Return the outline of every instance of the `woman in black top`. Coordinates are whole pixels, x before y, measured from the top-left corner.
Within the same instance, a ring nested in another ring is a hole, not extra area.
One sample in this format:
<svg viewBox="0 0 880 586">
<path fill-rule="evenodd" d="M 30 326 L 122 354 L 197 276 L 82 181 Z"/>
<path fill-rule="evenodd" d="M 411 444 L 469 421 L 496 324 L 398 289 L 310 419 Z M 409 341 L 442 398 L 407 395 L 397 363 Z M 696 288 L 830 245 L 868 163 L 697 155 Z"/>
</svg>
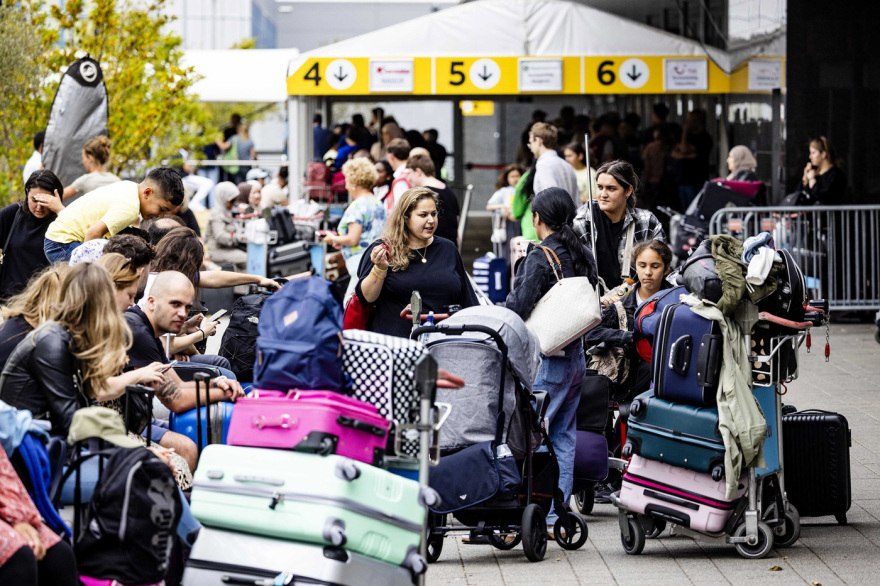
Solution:
<svg viewBox="0 0 880 586">
<path fill-rule="evenodd" d="M 50 318 L 53 307 L 59 300 L 62 275 L 70 267 L 64 263 L 46 268 L 31 279 L 24 291 L 9 299 L 7 304 L 0 311 L 4 320 L 0 327 L 0 373 L 17 345 L 31 331 Z"/>
<path fill-rule="evenodd" d="M 46 170 L 36 170 L 25 183 L 25 201 L 21 203 L 14 203 L 0 210 L 0 247 L 3 253 L 3 261 L 0 267 L 0 303 L 23 290 L 33 274 L 50 264 L 42 250 L 42 242 L 49 225 L 64 207 L 61 200 L 63 185 L 53 172 Z"/>
<path fill-rule="evenodd" d="M 420 291 L 424 312 L 447 313 L 451 306 L 468 307 L 478 304 L 476 296 L 468 280 L 462 260 L 455 245 L 449 240 L 433 237 L 437 224 L 437 196 L 429 188 L 411 188 L 402 195 L 393 208 L 382 237 L 367 248 L 359 266 L 356 294 L 363 303 L 374 305 L 368 327 L 369 331 L 401 337 L 409 337 L 412 324 L 399 316 L 409 303 L 413 291 Z"/>
<path fill-rule="evenodd" d="M 535 305 L 558 281 L 542 247 L 553 250 L 561 266 L 554 267 L 561 278 L 587 276 L 594 287 L 598 283 L 597 270 L 591 253 L 580 241 L 571 226 L 577 211 L 571 197 L 564 189 L 554 187 L 540 191 L 532 201 L 532 220 L 536 234 L 541 241 L 541 247 L 530 245 L 525 258 L 518 264 L 513 289 L 504 304 L 526 321 Z M 541 366 L 533 388 L 547 391 L 550 400 L 547 415 L 550 422 L 549 435 L 555 449 L 560 469 L 559 487 L 564 493 L 564 503 L 569 503 L 572 487 L 576 437 L 576 411 L 580 396 L 580 390 L 585 374 L 585 362 L 582 342 L 579 337 L 562 350 L 559 355 L 542 356 Z M 548 527 L 555 523 L 556 515 L 552 513 L 547 516 Z"/>
<path fill-rule="evenodd" d="M 803 189 L 803 199 L 807 201 L 799 201 L 799 205 L 842 205 L 845 194 L 847 182 L 844 173 L 838 166 L 839 162 L 834 149 L 829 140 L 823 136 L 811 141 L 809 147 L 809 156 L 810 162 L 806 165 L 802 179 Z"/>
</svg>

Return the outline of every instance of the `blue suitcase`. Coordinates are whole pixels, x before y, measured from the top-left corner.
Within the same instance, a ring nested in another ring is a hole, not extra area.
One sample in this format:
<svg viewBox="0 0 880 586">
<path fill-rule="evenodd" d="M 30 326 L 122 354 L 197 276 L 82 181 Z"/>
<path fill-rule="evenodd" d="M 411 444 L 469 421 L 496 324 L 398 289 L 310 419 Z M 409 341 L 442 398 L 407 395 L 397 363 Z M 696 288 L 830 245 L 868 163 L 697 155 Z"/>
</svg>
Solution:
<svg viewBox="0 0 880 586">
<path fill-rule="evenodd" d="M 718 410 L 713 407 L 698 407 L 665 401 L 654 396 L 651 390 L 637 396 L 631 405 L 626 430 L 626 442 L 622 451 L 623 457 L 627 459 L 634 455 L 703 473 L 710 473 L 716 482 L 724 476 L 725 447 L 718 427 Z"/>
<path fill-rule="evenodd" d="M 711 406 L 716 404 L 716 393 L 720 376 L 723 340 L 719 323 L 699 316 L 687 305 L 679 303 L 667 307 L 663 310 L 654 344 L 652 364 L 655 395 L 662 400 L 699 406 Z"/>
<path fill-rule="evenodd" d="M 198 441 L 196 409 L 179 414 L 171 413 L 169 417 L 169 430 L 182 434 L 190 438 L 197 445 L 206 446 L 212 444 L 226 444 L 228 431 L 234 407 L 234 403 L 221 402 L 210 405 L 210 417 L 206 418 L 206 409 L 204 405 L 198 410 L 201 416 L 202 438 L 201 445 Z"/>
<path fill-rule="evenodd" d="M 507 263 L 503 257 L 491 253 L 476 259 L 473 264 L 473 273 L 474 281 L 477 285 L 489 298 L 491 302 L 497 304 L 505 301 L 507 294 L 508 277 L 507 274 Z"/>
</svg>

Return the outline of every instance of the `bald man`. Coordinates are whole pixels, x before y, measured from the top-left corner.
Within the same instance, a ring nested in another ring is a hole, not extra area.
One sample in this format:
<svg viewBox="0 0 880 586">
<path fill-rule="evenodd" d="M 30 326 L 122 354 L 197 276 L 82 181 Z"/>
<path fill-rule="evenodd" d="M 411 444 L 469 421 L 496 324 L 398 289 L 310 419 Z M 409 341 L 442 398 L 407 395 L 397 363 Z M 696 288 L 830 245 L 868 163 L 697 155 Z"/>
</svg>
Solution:
<svg viewBox="0 0 880 586">
<path fill-rule="evenodd" d="M 125 312 L 125 318 L 133 333 L 132 345 L 128 352 L 130 368 L 139 368 L 141 364 L 157 362 L 168 363 L 160 336 L 179 333 L 192 306 L 194 290 L 188 278 L 180 272 L 167 271 L 157 274 L 143 308 L 134 305 Z M 172 368 L 165 373 L 165 381 L 155 388 L 155 396 L 170 410 L 178 414 L 196 408 L 195 385 L 193 381 L 183 382 Z M 238 382 L 224 377 L 212 379 L 210 397 L 212 402 L 233 401 L 244 395 Z M 154 438 L 157 431 L 162 435 L 158 443 L 164 446 L 162 439 L 173 432 L 164 433 L 154 427 Z M 190 442 L 185 436 L 178 436 Z"/>
</svg>

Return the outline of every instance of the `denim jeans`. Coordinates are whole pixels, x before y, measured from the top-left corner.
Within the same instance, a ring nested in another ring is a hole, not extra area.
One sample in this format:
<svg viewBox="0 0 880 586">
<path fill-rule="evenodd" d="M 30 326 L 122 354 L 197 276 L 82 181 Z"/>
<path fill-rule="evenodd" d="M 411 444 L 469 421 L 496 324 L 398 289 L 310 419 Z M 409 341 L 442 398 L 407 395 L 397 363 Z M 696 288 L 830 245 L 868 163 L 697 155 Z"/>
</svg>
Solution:
<svg viewBox="0 0 880 586">
<path fill-rule="evenodd" d="M 73 250 L 82 245 L 82 242 L 59 243 L 48 239 L 44 239 L 44 253 L 47 259 L 52 263 L 60 262 L 62 261 L 66 263 L 70 260 Z"/>
<path fill-rule="evenodd" d="M 576 444 L 576 412 L 580 397 L 580 391 L 585 376 L 586 368 L 583 348 L 579 346 L 565 352 L 565 356 L 541 356 L 542 362 L 534 384 L 534 390 L 547 390 L 549 400 L 546 416 L 549 421 L 549 435 L 555 451 L 560 470 L 559 487 L 564 492 L 564 504 L 569 505 L 573 483 L 573 472 Z M 548 526 L 555 523 L 557 516 L 552 510 L 547 517 Z"/>
</svg>

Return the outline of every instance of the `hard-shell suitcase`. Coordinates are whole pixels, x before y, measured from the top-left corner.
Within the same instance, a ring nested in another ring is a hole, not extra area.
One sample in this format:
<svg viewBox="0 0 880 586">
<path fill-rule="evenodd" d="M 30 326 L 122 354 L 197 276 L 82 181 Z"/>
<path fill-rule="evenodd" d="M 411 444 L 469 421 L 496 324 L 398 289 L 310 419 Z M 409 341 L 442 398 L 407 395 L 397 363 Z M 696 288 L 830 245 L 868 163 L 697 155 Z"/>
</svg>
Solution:
<svg viewBox="0 0 880 586">
<path fill-rule="evenodd" d="M 722 531 L 735 507 L 736 501 L 745 493 L 748 480 L 745 472 L 740 479 L 736 497 L 729 501 L 725 499 L 726 485 L 724 481 L 715 481 L 708 475 L 633 455 L 624 474 L 619 498 L 622 506 L 630 511 L 662 519 L 704 533 L 716 533 Z"/>
<path fill-rule="evenodd" d="M 187 586 L 216 586 L 222 584 L 273 584 L 274 579 L 280 575 L 284 576 L 280 582 L 294 586 L 305 584 L 326 586 L 363 584 L 390 586 L 413 586 L 413 573 L 404 568 L 384 563 L 334 546 L 319 546 L 203 527 L 192 549 L 181 582 Z M 285 581 L 291 576 L 290 582 Z"/>
<path fill-rule="evenodd" d="M 419 410 L 419 396 L 415 386 L 415 363 L 428 352 L 424 345 L 416 341 L 359 330 L 344 330 L 342 358 L 343 368 L 346 378 L 350 383 L 350 394 L 355 398 L 375 406 L 381 415 L 400 424 L 417 423 Z M 405 441 L 402 447 L 405 456 L 414 457 L 418 456 L 418 441 Z"/>
<path fill-rule="evenodd" d="M 287 393 L 280 391 L 255 390 L 250 396 L 238 400 L 230 426 L 227 443 L 231 445 L 287 449 L 324 455 L 335 454 L 378 465 L 382 460 L 387 440 L 389 421 L 378 414 L 376 407 L 338 393 L 323 391 L 291 391 Z"/>
<path fill-rule="evenodd" d="M 797 509 L 801 517 L 810 517 L 834 515 L 839 524 L 847 524 L 846 514 L 851 505 L 850 451 L 851 441 L 851 432 L 845 417 L 837 413 L 818 410 L 807 410 L 783 415 L 782 425 L 786 491 L 790 501 Z"/>
<path fill-rule="evenodd" d="M 267 267 L 267 273 L 269 277 L 283 277 L 304 272 L 310 270 L 312 263 L 311 264 L 310 243 L 302 241 L 298 241 L 280 245 L 271 248 L 268 254 Z"/>
<path fill-rule="evenodd" d="M 227 443 L 228 434 L 235 404 L 224 402 L 212 403 L 209 407 L 202 406 L 198 411 L 202 420 L 202 441 L 203 445 L 215 443 Z M 186 436 L 197 443 L 198 435 L 196 409 L 192 409 L 181 414 L 171 413 L 169 417 L 169 430 Z M 210 407 L 210 413 L 205 412 Z"/>
<path fill-rule="evenodd" d="M 723 352 L 722 347 L 723 342 L 719 323 L 697 315 L 686 304 L 673 304 L 663 310 L 655 341 L 652 362 L 654 391 L 657 397 L 669 401 L 699 406 L 710 406 L 715 404 Z"/>
<path fill-rule="evenodd" d="M 382 469 L 330 454 L 326 457 L 289 451 L 231 446 L 212 445 L 204 450 L 194 479 L 191 507 L 193 516 L 206 526 L 323 545 L 332 545 L 397 565 L 404 564 L 412 548 L 418 549 L 427 505 L 437 504 L 436 493 L 431 489 Z"/>
<path fill-rule="evenodd" d="M 477 285 L 489 298 L 492 303 L 498 303 L 502 302 L 506 299 L 508 286 L 507 264 L 504 258 L 490 253 L 475 260 L 473 264 L 473 275 L 474 281 Z"/>
<path fill-rule="evenodd" d="M 725 447 L 718 428 L 718 412 L 716 408 L 702 407 L 673 403 L 654 397 L 652 390 L 637 396 L 630 407 L 623 457 L 627 458 L 632 454 L 700 472 L 712 474 L 716 480 L 720 480 L 724 473 Z"/>
</svg>

